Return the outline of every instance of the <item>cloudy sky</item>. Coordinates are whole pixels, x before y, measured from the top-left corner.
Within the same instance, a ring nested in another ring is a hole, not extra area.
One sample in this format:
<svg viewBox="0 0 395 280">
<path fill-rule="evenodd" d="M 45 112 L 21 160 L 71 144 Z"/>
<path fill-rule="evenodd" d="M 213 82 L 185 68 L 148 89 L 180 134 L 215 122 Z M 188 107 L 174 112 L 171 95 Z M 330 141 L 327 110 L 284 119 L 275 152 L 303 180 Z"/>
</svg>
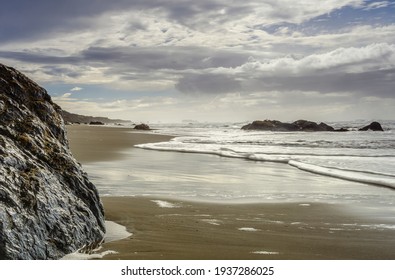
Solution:
<svg viewBox="0 0 395 280">
<path fill-rule="evenodd" d="M 259 119 L 275 119 L 289 121 L 303 118 L 318 121 L 365 119 L 395 119 L 395 7 L 395 1 L 337 0 L 232 0 L 71 0 L 65 1 L 43 0 L 2 0 L 0 12 L 0 62 L 17 68 L 46 88 L 56 102 L 65 109 L 76 113 L 149 122 L 169 122 L 191 119 L 202 121 L 245 121 Z"/>
</svg>

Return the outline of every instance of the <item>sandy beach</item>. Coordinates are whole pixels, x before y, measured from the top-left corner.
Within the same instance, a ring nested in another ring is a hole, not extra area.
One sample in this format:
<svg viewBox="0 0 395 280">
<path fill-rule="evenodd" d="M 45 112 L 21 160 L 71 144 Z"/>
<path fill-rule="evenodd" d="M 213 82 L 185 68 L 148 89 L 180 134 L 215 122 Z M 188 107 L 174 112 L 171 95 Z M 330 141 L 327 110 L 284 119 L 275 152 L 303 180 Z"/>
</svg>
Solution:
<svg viewBox="0 0 395 280">
<path fill-rule="evenodd" d="M 124 225 L 133 235 L 125 239 L 104 244 L 102 251 L 113 250 L 118 253 L 106 255 L 104 259 L 140 259 L 145 260 L 158 259 L 304 259 L 395 259 L 395 243 L 394 230 L 379 226 L 381 221 L 356 214 L 344 205 L 334 205 L 319 203 L 266 203 L 242 204 L 208 203 L 156 197 L 101 197 L 105 210 L 106 219 Z M 148 133 L 129 133 L 131 129 L 125 128 L 91 127 L 86 126 L 68 126 L 68 134 L 73 155 L 83 164 L 95 161 L 117 160 L 123 156 L 122 151 L 132 148 L 134 144 L 147 142 L 166 141 L 171 137 Z M 377 227 L 365 226 L 377 223 Z"/>
<path fill-rule="evenodd" d="M 103 250 L 116 250 L 118 254 L 107 255 L 104 259 L 140 259 L 144 260 L 157 259 L 240 259 L 244 260 L 255 259 L 395 259 L 394 247 L 395 239 L 391 230 L 368 229 L 352 225 L 363 224 L 367 221 L 360 217 L 354 217 L 346 212 L 333 206 L 321 204 L 244 204 L 238 205 L 201 203 L 181 201 L 170 201 L 176 208 L 159 208 L 155 198 L 104 197 L 103 201 L 107 218 L 125 226 L 133 235 L 126 239 L 105 244 Z"/>
<path fill-rule="evenodd" d="M 75 158 L 82 163 L 86 163 L 100 161 L 108 161 L 120 159 L 125 155 L 121 154 L 123 150 L 133 148 L 134 145 L 150 142 L 156 142 L 167 141 L 173 137 L 169 136 L 147 133 L 142 133 L 131 128 L 125 127 L 92 126 L 84 125 L 67 125 L 67 132 L 69 140 L 70 148 Z"/>
</svg>

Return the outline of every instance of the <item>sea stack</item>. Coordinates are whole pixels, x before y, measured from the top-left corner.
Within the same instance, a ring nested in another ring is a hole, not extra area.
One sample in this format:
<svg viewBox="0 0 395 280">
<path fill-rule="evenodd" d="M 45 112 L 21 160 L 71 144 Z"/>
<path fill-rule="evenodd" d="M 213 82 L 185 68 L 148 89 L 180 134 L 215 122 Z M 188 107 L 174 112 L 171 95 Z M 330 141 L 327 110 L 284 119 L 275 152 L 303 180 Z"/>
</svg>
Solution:
<svg viewBox="0 0 395 280">
<path fill-rule="evenodd" d="M 69 253 L 82 249 L 87 251 L 98 246 L 103 240 L 105 229 L 103 208 L 99 198 L 97 190 L 70 152 L 63 121 L 60 114 L 61 108 L 52 102 L 50 97 L 45 90 L 24 75 L 12 68 L 0 64 L 0 259 L 58 259 Z"/>
</svg>

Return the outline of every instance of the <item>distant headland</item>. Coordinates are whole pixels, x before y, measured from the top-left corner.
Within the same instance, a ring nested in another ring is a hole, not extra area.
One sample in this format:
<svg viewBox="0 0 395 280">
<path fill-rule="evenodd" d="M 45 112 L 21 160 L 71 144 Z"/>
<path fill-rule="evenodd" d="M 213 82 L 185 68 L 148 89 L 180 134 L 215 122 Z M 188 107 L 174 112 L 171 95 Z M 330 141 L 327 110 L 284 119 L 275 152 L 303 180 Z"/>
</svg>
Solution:
<svg viewBox="0 0 395 280">
<path fill-rule="evenodd" d="M 61 110 L 61 114 L 66 124 L 79 124 L 100 123 L 106 124 L 113 123 L 129 123 L 132 121 L 128 120 L 116 119 L 112 119 L 105 117 L 98 117 L 82 115 L 73 113 L 63 110 Z"/>
</svg>

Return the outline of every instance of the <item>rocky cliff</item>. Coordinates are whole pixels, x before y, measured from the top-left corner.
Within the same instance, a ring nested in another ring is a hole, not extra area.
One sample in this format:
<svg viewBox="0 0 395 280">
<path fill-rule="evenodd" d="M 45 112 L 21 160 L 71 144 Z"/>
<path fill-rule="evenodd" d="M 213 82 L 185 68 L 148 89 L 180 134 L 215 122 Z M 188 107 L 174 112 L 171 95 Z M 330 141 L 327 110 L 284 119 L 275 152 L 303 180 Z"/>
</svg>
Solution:
<svg viewBox="0 0 395 280">
<path fill-rule="evenodd" d="M 45 90 L 19 72 L 12 68 L 0 64 L 0 259 L 55 259 L 81 248 L 88 250 L 100 244 L 103 238 L 105 229 L 103 209 L 95 186 L 88 180 L 87 176 L 69 151 L 68 144 L 60 107 L 53 103 Z"/>
</svg>

